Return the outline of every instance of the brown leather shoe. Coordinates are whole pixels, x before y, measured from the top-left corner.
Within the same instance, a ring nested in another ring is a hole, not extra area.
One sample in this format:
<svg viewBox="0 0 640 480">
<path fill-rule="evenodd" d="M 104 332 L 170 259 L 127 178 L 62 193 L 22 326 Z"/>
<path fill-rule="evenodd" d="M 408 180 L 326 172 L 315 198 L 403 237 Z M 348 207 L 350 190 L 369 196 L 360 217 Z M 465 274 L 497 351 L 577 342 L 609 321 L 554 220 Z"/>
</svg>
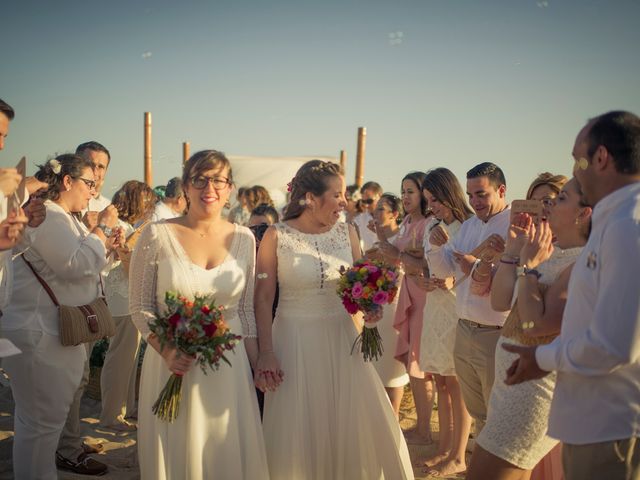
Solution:
<svg viewBox="0 0 640 480">
<path fill-rule="evenodd" d="M 79 455 L 76 462 L 74 462 L 64 457 L 56 452 L 56 465 L 58 469 L 69 471 L 77 474 L 97 476 L 104 475 L 108 469 L 107 465 L 89 457 L 87 453 L 83 453 Z"/>
</svg>

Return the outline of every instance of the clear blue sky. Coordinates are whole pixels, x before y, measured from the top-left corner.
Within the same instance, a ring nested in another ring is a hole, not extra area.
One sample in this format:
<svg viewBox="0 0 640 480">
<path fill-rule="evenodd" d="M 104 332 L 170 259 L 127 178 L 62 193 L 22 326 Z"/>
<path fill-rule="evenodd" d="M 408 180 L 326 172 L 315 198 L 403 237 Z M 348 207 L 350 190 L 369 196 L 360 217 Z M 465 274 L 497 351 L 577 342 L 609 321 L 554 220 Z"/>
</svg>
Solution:
<svg viewBox="0 0 640 480">
<path fill-rule="evenodd" d="M 104 193 L 108 196 L 125 180 L 142 177 L 142 121 L 145 110 L 153 113 L 154 184 L 159 184 L 180 172 L 181 142 L 190 140 L 192 151 L 212 147 L 236 155 L 337 155 L 342 148 L 348 152 L 347 181 L 353 181 L 357 127 L 366 125 L 368 134 L 365 180 L 378 180 L 386 190 L 398 192 L 400 179 L 408 171 L 447 166 L 460 176 L 478 162 L 493 161 L 505 169 L 510 199 L 521 197 L 532 178 L 541 171 L 570 174 L 570 154 L 575 136 L 588 117 L 613 109 L 625 109 L 640 113 L 640 2 L 636 0 L 563 1 L 527 0 L 481 1 L 454 0 L 180 1 L 3 1 L 0 64 L 0 96 L 17 110 L 0 164 L 8 167 L 26 154 L 30 173 L 53 153 L 72 151 L 79 142 L 97 139 L 113 152 Z"/>
</svg>

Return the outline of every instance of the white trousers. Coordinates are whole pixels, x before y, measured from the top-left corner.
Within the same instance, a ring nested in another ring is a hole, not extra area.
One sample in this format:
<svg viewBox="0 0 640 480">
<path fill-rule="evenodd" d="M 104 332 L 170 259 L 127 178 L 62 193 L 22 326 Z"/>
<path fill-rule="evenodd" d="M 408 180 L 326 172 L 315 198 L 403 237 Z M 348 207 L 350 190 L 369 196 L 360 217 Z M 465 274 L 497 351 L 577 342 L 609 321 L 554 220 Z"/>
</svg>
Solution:
<svg viewBox="0 0 640 480">
<path fill-rule="evenodd" d="M 100 418 L 100 423 L 105 426 L 113 425 L 123 420 L 126 416 L 135 414 L 135 389 L 137 370 L 137 361 L 141 335 L 133 323 L 130 315 L 113 317 L 116 328 L 116 333 L 110 340 L 101 374 L 101 386 L 102 408 Z"/>
<path fill-rule="evenodd" d="M 16 480 L 50 479 L 54 480 L 58 478 L 55 460 L 56 447 L 71 404 L 82 377 L 86 353 L 83 345 L 75 346 L 62 346 L 58 337 L 39 331 L 18 330 L 3 332 L 5 337 L 12 341 L 23 353 L 3 359 L 3 367 L 10 376 L 11 387 L 15 403 L 14 426 L 13 462 L 14 476 Z"/>
</svg>

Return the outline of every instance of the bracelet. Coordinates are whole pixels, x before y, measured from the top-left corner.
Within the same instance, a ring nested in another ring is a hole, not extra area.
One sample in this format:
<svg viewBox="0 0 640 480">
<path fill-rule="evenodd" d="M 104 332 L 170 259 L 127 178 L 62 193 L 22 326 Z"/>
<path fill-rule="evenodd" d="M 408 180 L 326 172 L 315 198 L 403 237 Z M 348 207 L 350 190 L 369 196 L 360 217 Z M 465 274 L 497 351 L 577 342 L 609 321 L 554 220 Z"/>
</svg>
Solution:
<svg viewBox="0 0 640 480">
<path fill-rule="evenodd" d="M 500 259 L 500 263 L 510 265 L 518 265 L 519 259 L 515 259 L 511 261 L 505 259 L 501 257 Z"/>
</svg>

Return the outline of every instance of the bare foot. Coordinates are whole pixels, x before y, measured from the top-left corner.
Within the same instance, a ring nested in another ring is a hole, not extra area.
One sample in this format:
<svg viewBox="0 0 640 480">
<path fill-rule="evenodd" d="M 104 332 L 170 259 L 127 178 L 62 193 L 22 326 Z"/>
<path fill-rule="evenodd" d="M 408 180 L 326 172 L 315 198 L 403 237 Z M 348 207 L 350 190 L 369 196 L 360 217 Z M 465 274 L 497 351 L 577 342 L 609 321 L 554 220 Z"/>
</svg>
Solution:
<svg viewBox="0 0 640 480">
<path fill-rule="evenodd" d="M 444 477 L 465 472 L 467 467 L 464 461 L 454 459 L 454 460 L 445 461 L 432 468 L 427 468 L 423 470 L 423 473 L 427 473 L 427 476 L 432 477 Z"/>
<path fill-rule="evenodd" d="M 448 457 L 448 452 L 444 453 L 437 453 L 429 457 L 425 457 L 418 460 L 415 465 L 417 467 L 434 467 L 446 460 Z"/>
<path fill-rule="evenodd" d="M 414 444 L 429 445 L 433 443 L 433 441 L 430 431 L 425 434 L 421 433 L 416 429 L 412 429 L 404 432 L 405 438 L 407 444 Z"/>
</svg>

